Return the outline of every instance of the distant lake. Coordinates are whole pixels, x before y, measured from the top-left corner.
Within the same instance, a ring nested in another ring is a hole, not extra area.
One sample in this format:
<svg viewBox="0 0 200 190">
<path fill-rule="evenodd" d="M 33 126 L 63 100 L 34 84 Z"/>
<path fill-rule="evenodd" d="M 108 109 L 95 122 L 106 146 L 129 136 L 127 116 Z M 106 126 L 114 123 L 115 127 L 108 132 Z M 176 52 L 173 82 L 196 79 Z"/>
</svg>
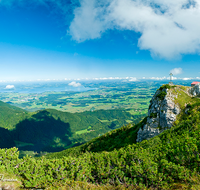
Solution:
<svg viewBox="0 0 200 190">
<path fill-rule="evenodd" d="M 86 88 L 83 86 L 74 87 L 69 85 L 70 82 L 26 82 L 22 83 L 24 82 L 19 83 L 12 82 L 8 83 L 0 83 L 0 93 L 12 93 L 10 92 L 17 93 L 41 93 L 55 91 L 53 92 L 71 91 L 76 92 L 80 92 L 92 90 L 94 90 L 97 88 Z"/>
</svg>

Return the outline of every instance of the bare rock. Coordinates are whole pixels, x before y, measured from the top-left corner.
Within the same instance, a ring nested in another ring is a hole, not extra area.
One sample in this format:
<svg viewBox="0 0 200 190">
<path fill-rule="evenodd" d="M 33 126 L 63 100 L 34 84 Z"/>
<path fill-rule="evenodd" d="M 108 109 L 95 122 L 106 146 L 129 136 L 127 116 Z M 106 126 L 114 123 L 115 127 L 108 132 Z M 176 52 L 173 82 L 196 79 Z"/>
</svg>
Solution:
<svg viewBox="0 0 200 190">
<path fill-rule="evenodd" d="M 140 142 L 145 139 L 149 139 L 155 136 L 156 136 L 165 130 L 171 128 L 177 116 L 180 112 L 181 110 L 179 106 L 175 104 L 174 100 L 177 96 L 172 94 L 169 89 L 163 89 L 161 90 L 157 90 L 150 103 L 149 109 L 148 112 L 147 122 L 143 127 L 143 129 L 140 128 L 137 135 L 137 142 Z"/>
</svg>

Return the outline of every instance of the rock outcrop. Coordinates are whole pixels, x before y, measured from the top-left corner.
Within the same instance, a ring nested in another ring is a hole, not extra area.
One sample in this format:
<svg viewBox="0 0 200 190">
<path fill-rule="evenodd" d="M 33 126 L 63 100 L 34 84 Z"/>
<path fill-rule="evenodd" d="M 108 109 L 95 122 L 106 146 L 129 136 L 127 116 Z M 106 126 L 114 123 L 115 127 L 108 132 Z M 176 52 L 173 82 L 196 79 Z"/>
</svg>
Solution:
<svg viewBox="0 0 200 190">
<path fill-rule="evenodd" d="M 148 112 L 147 122 L 143 127 L 143 128 L 144 129 L 140 128 L 137 135 L 137 142 L 141 142 L 143 140 L 147 139 L 147 140 L 161 133 L 165 130 L 171 128 L 177 116 L 180 112 L 181 111 L 180 107 L 176 104 L 174 100 L 177 96 L 172 94 L 170 89 L 164 88 L 160 88 L 155 94 L 150 102 L 150 104 Z"/>
<path fill-rule="evenodd" d="M 194 96 L 200 96 L 200 83 L 198 84 L 197 84 L 189 90 L 189 93 Z"/>
</svg>

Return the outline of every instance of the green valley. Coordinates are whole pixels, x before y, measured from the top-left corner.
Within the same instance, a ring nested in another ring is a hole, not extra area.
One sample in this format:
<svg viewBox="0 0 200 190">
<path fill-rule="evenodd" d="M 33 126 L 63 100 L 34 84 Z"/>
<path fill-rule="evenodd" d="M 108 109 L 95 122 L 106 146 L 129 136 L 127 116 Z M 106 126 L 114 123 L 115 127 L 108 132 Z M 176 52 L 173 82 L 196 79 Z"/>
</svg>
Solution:
<svg viewBox="0 0 200 190">
<path fill-rule="evenodd" d="M 61 111 L 51 109 L 43 110 L 31 113 L 2 102 L 0 102 L 0 107 L 2 120 L 0 129 L 1 131 L 0 136 L 1 134 L 0 148 L 9 148 L 14 146 L 18 147 L 22 151 L 33 151 L 38 152 L 42 151 L 49 152 L 59 151 L 64 149 L 82 144 L 96 137 L 104 134 L 107 132 L 125 125 L 129 122 L 136 123 L 145 115 L 137 116 L 132 115 L 125 110 L 121 109 L 113 110 L 105 110 L 89 111 L 78 113 L 61 112 Z"/>
<path fill-rule="evenodd" d="M 103 110 L 112 109 L 126 109 L 132 113 L 130 114 L 139 115 L 146 114 L 147 112 L 149 102 L 156 89 L 160 86 L 160 82 L 125 82 L 121 81 L 101 82 L 93 82 L 82 82 L 83 86 L 89 89 L 94 89 L 83 92 L 73 92 L 69 91 L 55 92 L 31 93 L 32 94 L 20 93 L 1 93 L 0 97 L 2 101 L 7 102 L 18 107 L 20 107 L 28 111 L 34 111 L 44 109 L 56 109 L 62 111 L 76 113 L 74 112 L 79 112 L 105 109 Z"/>
</svg>

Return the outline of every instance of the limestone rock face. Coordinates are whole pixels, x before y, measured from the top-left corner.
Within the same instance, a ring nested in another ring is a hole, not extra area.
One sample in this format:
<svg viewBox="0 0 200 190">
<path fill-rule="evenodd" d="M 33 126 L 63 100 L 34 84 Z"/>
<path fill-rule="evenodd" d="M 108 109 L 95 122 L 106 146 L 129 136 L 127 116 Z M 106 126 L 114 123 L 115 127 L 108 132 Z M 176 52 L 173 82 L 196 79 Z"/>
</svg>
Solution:
<svg viewBox="0 0 200 190">
<path fill-rule="evenodd" d="M 200 84 L 197 84 L 189 90 L 189 93 L 194 96 L 200 96 Z"/>
<path fill-rule="evenodd" d="M 143 129 L 140 128 L 137 135 L 137 142 L 141 142 L 143 140 L 151 138 L 158 135 L 159 134 L 165 130 L 171 128 L 177 116 L 180 112 L 181 110 L 179 106 L 175 104 L 174 99 L 176 96 L 171 93 L 169 89 L 164 89 L 160 90 L 157 90 L 157 91 L 150 102 L 150 104 L 148 112 L 147 122 L 143 127 Z M 163 96 L 158 96 L 163 93 Z"/>
</svg>

